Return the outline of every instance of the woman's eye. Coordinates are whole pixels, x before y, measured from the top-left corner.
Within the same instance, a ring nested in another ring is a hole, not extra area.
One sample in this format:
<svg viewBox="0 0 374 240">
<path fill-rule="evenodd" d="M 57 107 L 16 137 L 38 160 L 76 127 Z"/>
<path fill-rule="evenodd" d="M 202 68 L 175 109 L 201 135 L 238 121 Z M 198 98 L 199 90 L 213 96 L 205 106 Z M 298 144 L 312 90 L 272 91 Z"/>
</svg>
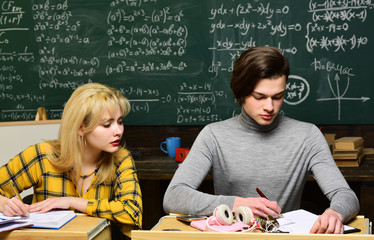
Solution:
<svg viewBox="0 0 374 240">
<path fill-rule="evenodd" d="M 110 124 L 105 124 L 103 125 L 105 128 L 109 128 L 110 126 Z"/>
</svg>

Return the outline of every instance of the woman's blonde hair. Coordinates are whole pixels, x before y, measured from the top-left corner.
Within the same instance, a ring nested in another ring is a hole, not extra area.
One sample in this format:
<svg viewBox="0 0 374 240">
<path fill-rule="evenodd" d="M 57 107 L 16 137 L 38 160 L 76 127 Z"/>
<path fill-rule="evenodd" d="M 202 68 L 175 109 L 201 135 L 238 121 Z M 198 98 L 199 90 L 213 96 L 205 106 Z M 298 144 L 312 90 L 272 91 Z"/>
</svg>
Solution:
<svg viewBox="0 0 374 240">
<path fill-rule="evenodd" d="M 120 91 L 103 84 L 95 83 L 90 83 L 78 87 L 72 94 L 64 108 L 60 126 L 58 140 L 49 141 L 55 155 L 48 157 L 53 166 L 63 171 L 71 170 L 74 178 L 77 183 L 81 172 L 82 162 L 85 146 L 85 142 L 84 137 L 79 134 L 79 130 L 83 135 L 95 129 L 101 121 L 105 111 L 108 111 L 113 117 L 119 106 L 124 118 L 130 112 L 130 102 L 124 97 Z M 117 154 L 103 152 L 97 162 L 101 162 L 94 185 L 100 184 L 106 180 L 112 180 L 115 174 L 114 169 L 114 165 L 118 160 Z"/>
</svg>

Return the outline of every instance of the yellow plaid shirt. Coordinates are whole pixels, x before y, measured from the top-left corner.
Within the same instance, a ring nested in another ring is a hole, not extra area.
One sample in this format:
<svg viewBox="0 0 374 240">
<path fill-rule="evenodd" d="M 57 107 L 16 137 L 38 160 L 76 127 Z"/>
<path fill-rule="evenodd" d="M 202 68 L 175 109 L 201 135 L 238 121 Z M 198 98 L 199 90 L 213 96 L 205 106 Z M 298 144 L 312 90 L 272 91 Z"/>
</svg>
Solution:
<svg viewBox="0 0 374 240">
<path fill-rule="evenodd" d="M 83 196 L 80 195 L 73 180 L 71 171 L 62 172 L 53 167 L 47 158 L 47 154 L 52 152 L 50 145 L 47 143 L 41 143 L 29 147 L 0 168 L 0 194 L 7 197 L 13 197 L 9 180 L 12 179 L 19 192 L 32 186 L 34 190 L 33 202 L 39 202 L 51 197 L 82 197 L 89 200 L 86 210 L 88 215 L 95 216 L 108 219 L 117 223 L 125 234 L 129 236 L 132 229 L 140 229 L 142 226 L 142 201 L 140 188 L 133 159 L 128 150 L 124 148 L 120 149 L 121 161 L 114 166 L 116 175 L 115 179 L 111 182 L 105 182 L 95 187 L 90 186 Z M 93 181 L 97 178 L 95 175 Z"/>
</svg>

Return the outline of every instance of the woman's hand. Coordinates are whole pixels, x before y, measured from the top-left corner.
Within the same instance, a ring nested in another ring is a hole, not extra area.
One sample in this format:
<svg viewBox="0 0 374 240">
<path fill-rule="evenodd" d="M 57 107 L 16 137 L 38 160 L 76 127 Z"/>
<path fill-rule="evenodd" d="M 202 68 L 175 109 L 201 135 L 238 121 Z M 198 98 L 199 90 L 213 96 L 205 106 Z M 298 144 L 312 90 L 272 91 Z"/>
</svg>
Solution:
<svg viewBox="0 0 374 240">
<path fill-rule="evenodd" d="M 238 207 L 243 206 L 245 206 L 250 207 L 255 217 L 261 217 L 266 218 L 268 214 L 275 218 L 278 218 L 281 211 L 281 209 L 278 205 L 276 201 L 269 201 L 268 199 L 260 197 L 256 198 L 248 198 L 236 197 L 234 202 L 233 211 L 235 211 Z"/>
<path fill-rule="evenodd" d="M 12 197 L 11 199 L 1 196 L 0 203 L 1 209 L 0 209 L 5 216 L 27 216 L 29 212 L 29 205 L 23 203 L 22 201 L 15 197 Z"/>
<path fill-rule="evenodd" d="M 69 209 L 71 208 L 79 210 L 80 212 L 87 213 L 86 209 L 88 201 L 88 199 L 79 198 L 75 197 L 61 197 L 59 198 L 49 198 L 43 201 L 35 203 L 31 205 L 30 206 L 30 212 L 40 212 L 42 213 L 47 212 L 54 209 Z"/>
<path fill-rule="evenodd" d="M 69 209 L 70 207 L 70 202 L 68 197 L 61 197 L 59 198 L 49 198 L 43 201 L 35 203 L 31 205 L 30 206 L 30 212 L 40 212 L 42 213 L 47 212 L 53 209 Z"/>
<path fill-rule="evenodd" d="M 314 224 L 310 232 L 311 233 L 316 233 L 321 234 L 319 233 L 338 234 L 342 234 L 344 233 L 343 218 L 341 214 L 332 209 L 327 209 L 317 220 Z"/>
</svg>

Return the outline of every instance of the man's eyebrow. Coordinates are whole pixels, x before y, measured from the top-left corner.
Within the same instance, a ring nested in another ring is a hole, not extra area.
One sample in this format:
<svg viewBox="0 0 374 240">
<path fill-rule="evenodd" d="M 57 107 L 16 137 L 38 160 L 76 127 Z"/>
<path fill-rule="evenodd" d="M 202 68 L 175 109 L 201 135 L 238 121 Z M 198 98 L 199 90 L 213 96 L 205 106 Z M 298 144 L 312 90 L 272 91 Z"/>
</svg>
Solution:
<svg viewBox="0 0 374 240">
<path fill-rule="evenodd" d="M 253 93 L 263 96 L 267 96 L 268 95 L 259 92 L 253 91 Z M 285 93 L 285 90 L 282 91 L 271 96 L 275 96 L 280 95 Z"/>
</svg>

